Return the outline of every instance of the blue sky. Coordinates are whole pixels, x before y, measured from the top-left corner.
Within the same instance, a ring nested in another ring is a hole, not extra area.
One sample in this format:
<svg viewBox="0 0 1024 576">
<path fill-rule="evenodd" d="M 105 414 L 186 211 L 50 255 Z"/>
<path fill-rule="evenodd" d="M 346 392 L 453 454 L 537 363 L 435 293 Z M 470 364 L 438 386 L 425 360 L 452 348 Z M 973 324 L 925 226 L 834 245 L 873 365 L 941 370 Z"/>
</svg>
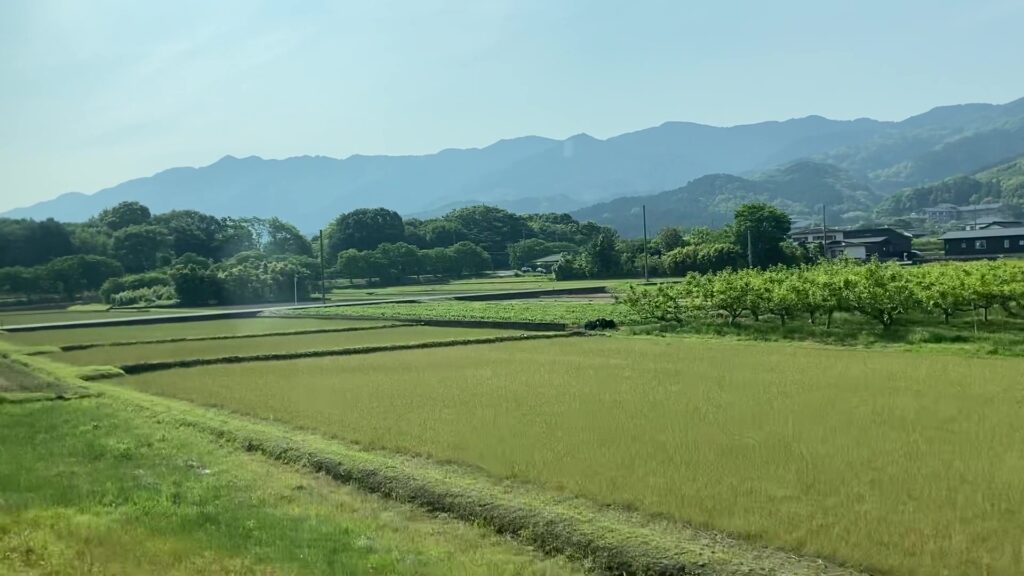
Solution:
<svg viewBox="0 0 1024 576">
<path fill-rule="evenodd" d="M 298 155 L 418 154 L 450 147 L 483 146 L 501 138 L 532 134 L 561 138 L 583 131 L 602 138 L 675 119 L 727 125 L 818 114 L 834 118 L 900 119 L 938 105 L 967 102 L 1006 102 L 1023 96 L 1024 3 L 1019 0 L 706 1 L 498 0 L 235 1 L 3 0 L 0 4 L 0 211 L 76 190 L 89 192 L 174 166 L 208 164 L 227 154 L 276 158 Z"/>
</svg>

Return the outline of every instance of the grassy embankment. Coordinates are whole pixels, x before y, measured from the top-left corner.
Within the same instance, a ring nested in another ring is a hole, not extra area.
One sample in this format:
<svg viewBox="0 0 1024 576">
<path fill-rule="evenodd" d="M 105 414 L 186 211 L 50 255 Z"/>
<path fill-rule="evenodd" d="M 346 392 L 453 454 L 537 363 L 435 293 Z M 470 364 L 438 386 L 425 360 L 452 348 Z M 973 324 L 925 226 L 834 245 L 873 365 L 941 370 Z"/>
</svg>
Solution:
<svg viewBox="0 0 1024 576">
<path fill-rule="evenodd" d="M 0 572 L 15 574 L 453 574 L 556 575 L 580 573 L 578 568 L 560 560 L 550 559 L 468 524 L 432 516 L 297 469 L 215 443 L 207 436 L 112 396 L 66 401 L 0 406 Z M 5 381 L 32 376 L 10 377 L 9 365 L 0 365 L 0 375 Z"/>
<path fill-rule="evenodd" d="M 518 479 L 603 502 L 625 505 L 646 513 L 671 517 L 805 554 L 832 558 L 887 573 L 926 575 L 1018 574 L 1024 572 L 1023 459 L 1013 457 L 1024 443 L 1019 417 L 1024 401 L 1020 385 L 1021 360 L 832 349 L 810 346 L 641 338 L 590 338 L 476 347 L 471 355 L 456 349 L 399 352 L 359 357 L 206 367 L 149 374 L 118 380 L 134 388 L 295 425 L 357 444 L 479 466 L 494 476 Z"/>
</svg>

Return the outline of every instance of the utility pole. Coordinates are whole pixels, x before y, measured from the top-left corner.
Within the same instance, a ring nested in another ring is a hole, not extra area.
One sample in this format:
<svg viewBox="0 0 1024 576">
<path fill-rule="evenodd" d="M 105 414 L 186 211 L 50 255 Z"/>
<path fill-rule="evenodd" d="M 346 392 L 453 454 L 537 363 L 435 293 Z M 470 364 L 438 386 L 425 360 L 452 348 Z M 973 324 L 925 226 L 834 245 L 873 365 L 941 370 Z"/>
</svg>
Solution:
<svg viewBox="0 0 1024 576">
<path fill-rule="evenodd" d="M 646 211 L 646 204 L 642 205 L 643 223 L 643 238 L 644 260 L 644 278 L 645 282 L 649 282 L 648 265 L 648 241 L 647 234 Z"/>
<path fill-rule="evenodd" d="M 326 304 L 325 270 L 324 263 L 324 246 L 323 231 L 321 228 L 319 235 L 320 257 L 321 286 L 321 296 L 322 304 Z"/>
<path fill-rule="evenodd" d="M 827 238 L 826 215 L 826 206 L 823 202 L 822 209 L 822 236 L 823 258 L 828 259 L 827 244 Z"/>
<path fill-rule="evenodd" d="M 294 282 L 293 283 L 293 287 L 294 303 L 297 307 L 298 303 L 297 292 L 297 272 L 295 272 L 293 278 Z"/>
<path fill-rule="evenodd" d="M 753 268 L 753 260 L 752 245 L 751 232 L 748 227 L 747 234 L 747 240 L 748 262 L 748 267 Z"/>
</svg>

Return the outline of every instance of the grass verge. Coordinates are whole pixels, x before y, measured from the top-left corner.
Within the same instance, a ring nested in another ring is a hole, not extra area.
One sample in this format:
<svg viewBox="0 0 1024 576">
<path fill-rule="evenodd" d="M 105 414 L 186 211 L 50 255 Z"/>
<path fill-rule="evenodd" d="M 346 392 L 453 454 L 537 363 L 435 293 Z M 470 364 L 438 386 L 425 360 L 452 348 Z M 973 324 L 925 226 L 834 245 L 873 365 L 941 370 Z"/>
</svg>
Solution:
<svg viewBox="0 0 1024 576">
<path fill-rule="evenodd" d="M 155 418 L 153 412 L 111 395 L 71 402 L 0 407 L 4 433 L 0 435 L 0 574 L 133 574 L 208 575 L 373 574 L 543 576 L 579 575 L 580 570 L 563 559 L 550 559 L 478 527 L 439 517 L 344 486 L 328 478 L 217 444 L 194 428 Z"/>
</svg>

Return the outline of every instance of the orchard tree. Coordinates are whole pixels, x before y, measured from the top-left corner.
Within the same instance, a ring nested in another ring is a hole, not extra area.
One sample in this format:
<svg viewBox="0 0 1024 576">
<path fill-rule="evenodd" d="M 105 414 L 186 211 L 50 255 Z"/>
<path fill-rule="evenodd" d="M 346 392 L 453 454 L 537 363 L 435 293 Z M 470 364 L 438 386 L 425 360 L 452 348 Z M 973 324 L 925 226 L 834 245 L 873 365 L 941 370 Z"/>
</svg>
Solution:
<svg viewBox="0 0 1024 576">
<path fill-rule="evenodd" d="M 851 307 L 855 311 L 878 322 L 884 330 L 888 330 L 893 324 L 898 316 L 907 313 L 917 304 L 917 293 L 906 270 L 896 263 L 880 263 L 876 259 L 856 268 L 852 278 L 852 289 L 849 294 Z"/>
<path fill-rule="evenodd" d="M 942 315 L 944 323 L 948 324 L 952 316 L 956 313 L 971 308 L 971 298 L 972 294 L 969 281 L 969 275 L 962 265 L 955 264 L 951 265 L 936 264 L 917 269 L 913 277 L 914 285 L 923 306 L 927 309 L 938 313 Z"/>
</svg>

